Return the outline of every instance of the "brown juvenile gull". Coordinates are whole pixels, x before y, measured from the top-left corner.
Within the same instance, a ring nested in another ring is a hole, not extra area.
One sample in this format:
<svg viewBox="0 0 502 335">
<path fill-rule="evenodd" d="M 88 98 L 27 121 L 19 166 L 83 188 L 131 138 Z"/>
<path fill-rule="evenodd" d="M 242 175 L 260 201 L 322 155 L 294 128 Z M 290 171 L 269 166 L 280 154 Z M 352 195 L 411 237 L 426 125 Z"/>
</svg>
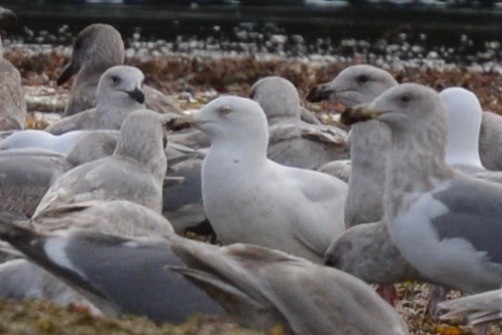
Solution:
<svg viewBox="0 0 502 335">
<path fill-rule="evenodd" d="M 121 125 L 125 118 L 135 110 L 144 109 L 144 105 L 145 97 L 142 89 L 144 77 L 143 73 L 137 68 L 128 66 L 117 66 L 109 69 L 100 78 L 97 90 L 97 106 L 72 116 L 64 118 L 45 129 L 51 133 L 58 135 L 72 130 L 91 129 L 120 129 Z"/>
<path fill-rule="evenodd" d="M 342 334 L 370 334 L 374 335 L 409 334 L 406 326 L 394 310 L 376 295 L 368 285 L 357 279 L 340 271 L 320 266 L 282 252 L 251 245 L 237 244 L 225 247 L 220 247 L 182 238 L 173 234 L 164 238 L 129 239 L 122 237 L 82 231 L 65 231 L 58 234 L 39 234 L 10 225 L 0 225 L 0 238 L 9 242 L 33 261 L 77 287 L 106 313 L 129 313 L 147 316 L 156 321 L 182 322 L 193 313 L 214 314 L 220 312 L 215 300 L 238 322 L 244 326 L 266 331 L 273 327 L 280 326 L 285 334 L 307 335 Z"/>
<path fill-rule="evenodd" d="M 446 164 L 445 157 L 447 134 L 447 112 L 443 99 L 433 90 L 417 84 L 403 84 L 390 89 L 376 99 L 367 107 L 361 107 L 346 111 L 345 119 L 360 123 L 371 118 L 390 127 L 392 138 L 392 146 L 386 173 L 386 185 L 384 193 L 384 221 L 387 225 L 390 236 L 404 258 L 428 280 L 469 293 L 481 292 L 499 288 L 502 278 L 502 186 L 455 171 Z"/>
<path fill-rule="evenodd" d="M 162 207 L 162 186 L 167 164 L 163 149 L 163 119 L 167 117 L 148 110 L 136 110 L 129 115 L 122 125 L 120 132 L 120 138 L 112 156 L 107 157 L 81 165 L 69 171 L 57 179 L 45 195 L 37 208 L 35 216 L 44 211 L 67 204 L 92 200 L 129 200 L 153 209 L 160 212 Z"/>
<path fill-rule="evenodd" d="M 486 323 L 494 322 L 502 320 L 502 289 L 501 289 L 480 293 L 473 295 L 442 302 L 438 305 L 442 309 L 450 310 L 446 314 L 442 315 L 440 319 L 447 320 L 463 320 L 467 319 L 468 325 L 476 325 Z"/>
<path fill-rule="evenodd" d="M 278 249 L 319 262 L 333 239 L 340 235 L 345 227 L 343 220 L 343 209 L 348 185 L 338 179 L 319 172 L 280 165 L 267 158 L 268 132 L 265 114 L 259 104 L 249 99 L 232 96 L 224 96 L 210 102 L 196 114 L 182 118 L 179 122 L 187 122 L 202 130 L 210 137 L 212 144 L 204 160 L 202 168 L 202 193 L 204 208 L 220 242 L 226 244 L 238 242 L 252 243 Z"/>
<path fill-rule="evenodd" d="M 24 93 L 19 72 L 9 61 L 3 58 L 3 48 L 1 38 L 0 39 L 0 130 L 23 129 L 25 124 L 27 112 L 26 111 L 26 104 L 24 98 Z M 0 25 L 3 25 L 7 21 L 13 21 L 16 19 L 16 15 L 11 11 L 0 6 Z"/>
<path fill-rule="evenodd" d="M 64 116 L 69 116 L 95 107 L 97 103 L 96 91 L 98 86 L 99 79 L 106 70 L 114 66 L 123 65 L 125 56 L 124 45 L 120 33 L 112 26 L 105 24 L 92 24 L 81 31 L 77 36 L 73 45 L 73 51 L 69 62 L 64 68 L 56 83 L 61 85 L 71 78 L 74 74 L 77 74 L 72 86 L 70 94 L 70 100 L 65 110 Z M 180 113 L 181 111 L 171 103 L 165 95 L 151 87 L 145 85 L 144 88 L 146 108 L 162 113 Z"/>
<path fill-rule="evenodd" d="M 251 88 L 251 98 L 260 104 L 267 117 L 269 133 L 269 144 L 267 152 L 268 158 L 278 163 L 290 166 L 311 169 L 315 169 L 328 162 L 349 157 L 346 142 L 347 135 L 344 130 L 334 127 L 318 124 L 307 123 L 301 119 L 301 109 L 299 95 L 294 85 L 285 78 L 274 76 L 259 79 Z"/>
</svg>

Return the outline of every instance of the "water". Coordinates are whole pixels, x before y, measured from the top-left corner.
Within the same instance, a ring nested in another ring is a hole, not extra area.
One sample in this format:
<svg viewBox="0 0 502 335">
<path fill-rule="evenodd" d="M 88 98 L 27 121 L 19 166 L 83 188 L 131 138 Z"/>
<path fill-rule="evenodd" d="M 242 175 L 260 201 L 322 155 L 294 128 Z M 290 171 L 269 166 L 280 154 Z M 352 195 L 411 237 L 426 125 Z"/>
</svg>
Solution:
<svg viewBox="0 0 502 335">
<path fill-rule="evenodd" d="M 160 39 L 173 42 L 173 51 L 179 49 L 180 43 L 191 43 L 198 48 L 212 48 L 216 45 L 222 50 L 279 52 L 296 55 L 311 53 L 328 54 L 335 53 L 351 55 L 355 52 L 372 52 L 378 54 L 388 52 L 388 45 L 399 44 L 411 58 L 418 52 L 441 52 L 442 48 L 452 57 L 467 57 L 474 54 L 489 53 L 488 57 L 500 57 L 500 39 L 502 35 L 502 6 L 486 9 L 479 6 L 471 8 L 453 8 L 440 1 L 425 6 L 423 1 L 419 5 L 405 6 L 406 1 L 396 1 L 402 5 L 351 5 L 347 2 L 309 0 L 307 5 L 290 5 L 302 1 L 268 1 L 269 6 L 243 6 L 237 1 L 225 1 L 226 5 L 202 5 L 212 1 L 192 1 L 192 5 L 181 6 L 176 1 L 161 5 L 156 1 L 143 5 L 113 5 L 108 4 L 78 5 L 70 2 L 42 4 L 35 2 L 26 3 L 18 1 L 3 1 L 3 6 L 13 9 L 19 16 L 19 24 L 8 31 L 9 35 L 29 43 L 70 44 L 74 35 L 84 27 L 95 22 L 110 23 L 119 29 L 129 44 L 139 41 L 154 41 Z"/>
</svg>

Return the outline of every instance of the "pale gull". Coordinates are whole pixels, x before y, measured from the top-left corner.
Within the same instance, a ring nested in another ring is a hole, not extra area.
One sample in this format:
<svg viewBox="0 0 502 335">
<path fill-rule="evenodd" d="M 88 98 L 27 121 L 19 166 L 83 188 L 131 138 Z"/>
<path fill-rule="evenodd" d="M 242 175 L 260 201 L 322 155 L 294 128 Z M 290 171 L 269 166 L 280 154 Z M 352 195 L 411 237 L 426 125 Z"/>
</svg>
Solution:
<svg viewBox="0 0 502 335">
<path fill-rule="evenodd" d="M 384 219 L 391 237 L 405 259 L 426 278 L 433 282 L 468 292 L 479 292 L 499 288 L 502 281 L 502 205 L 502 187 L 498 184 L 481 180 L 455 171 L 446 164 L 445 155 L 447 136 L 447 111 L 443 100 L 434 90 L 416 84 L 403 84 L 388 90 L 366 107 L 361 107 L 346 111 L 346 117 L 354 122 L 374 119 L 389 126 L 392 134 L 392 146 L 386 173 L 386 183 L 384 199 Z"/>
<path fill-rule="evenodd" d="M 137 68 L 126 66 L 118 66 L 108 69 L 100 78 L 97 90 L 97 106 L 93 108 L 69 117 L 64 118 L 45 129 L 53 134 L 61 134 L 72 130 L 91 129 L 119 129 L 125 118 L 135 110 L 144 108 L 145 97 L 142 88 L 144 77 L 143 73 Z"/>
<path fill-rule="evenodd" d="M 71 89 L 69 103 L 65 110 L 65 116 L 69 116 L 89 109 L 95 107 L 97 102 L 96 95 L 99 79 L 106 70 L 114 66 L 123 65 L 125 56 L 124 45 L 120 33 L 112 26 L 105 24 L 92 24 L 81 31 L 77 36 L 74 42 L 72 55 L 70 60 L 57 80 L 57 84 L 61 85 L 67 81 L 75 74 L 77 74 Z M 165 95 L 158 91 L 150 87 L 145 85 L 144 88 L 146 108 L 162 113 L 180 113 L 181 111 L 171 103 Z"/>
<path fill-rule="evenodd" d="M 474 325 L 498 321 L 502 320 L 502 289 L 498 289 L 473 295 L 442 302 L 438 306 L 443 309 L 449 310 L 447 314 L 442 315 L 440 319 L 447 320 L 462 320 L 467 319 L 469 325 Z"/>
<path fill-rule="evenodd" d="M 57 179 L 45 195 L 37 208 L 35 216 L 42 211 L 68 204 L 92 200 L 129 200 L 153 209 L 160 212 L 162 207 L 162 186 L 167 164 L 163 149 L 163 125 L 165 117 L 155 112 L 147 110 L 136 110 L 129 115 L 122 125 L 120 132 L 120 138 L 112 156 L 105 157 L 79 166 L 69 171 Z"/>
<path fill-rule="evenodd" d="M 239 244 L 223 247 L 214 246 L 172 235 L 161 238 L 128 239 L 123 237 L 83 231 L 70 231 L 42 235 L 8 224 L 0 226 L 0 238 L 6 240 L 38 264 L 77 287 L 106 314 L 125 313 L 144 315 L 156 321 L 181 322 L 194 313 L 215 314 L 220 312 L 220 305 L 242 325 L 265 331 L 278 326 L 285 334 L 308 335 L 331 334 L 335 331 L 344 334 L 408 334 L 407 328 L 394 310 L 378 297 L 372 289 L 361 281 L 349 275 L 276 251 L 256 246 Z"/>
<path fill-rule="evenodd" d="M 269 143 L 267 153 L 268 158 L 278 163 L 290 166 L 311 169 L 315 169 L 328 162 L 349 157 L 346 142 L 347 135 L 344 130 L 334 127 L 318 124 L 307 123 L 301 119 L 301 111 L 300 98 L 294 85 L 286 79 L 281 77 L 272 76 L 260 79 L 252 86 L 250 97 L 260 104 L 266 115 L 269 129 Z"/>
<path fill-rule="evenodd" d="M 80 150 L 93 150 L 89 148 L 95 148 L 98 152 L 102 148 L 101 150 L 109 152 L 109 143 L 114 141 L 118 135 L 118 131 L 108 130 L 79 130 L 66 132 L 60 135 L 54 135 L 42 130 L 28 129 L 14 132 L 3 139 L 0 143 L 0 150 L 5 150 L 29 148 L 36 148 L 49 150 L 58 153 L 67 155 L 74 150 L 75 146 L 80 142 Z M 88 161 L 92 160 L 90 157 Z"/>
<path fill-rule="evenodd" d="M 479 101 L 474 93 L 458 86 L 444 89 L 440 94 L 444 101 L 448 112 L 448 136 L 446 150 L 446 162 L 451 166 L 458 170 L 475 176 L 484 179 L 497 182 L 502 182 L 502 172 L 498 171 L 489 171 L 482 165 L 480 157 L 479 146 L 480 129 L 482 121 L 483 112 Z"/>
<path fill-rule="evenodd" d="M 23 129 L 25 124 L 27 112 L 24 97 L 24 92 L 22 86 L 20 73 L 9 61 L 3 58 L 3 48 L 1 38 L 0 39 L 0 130 Z M 9 21 L 13 21 L 16 19 L 16 15 L 11 11 L 0 6 L 0 24 L 3 25 Z"/>
<path fill-rule="evenodd" d="M 266 117 L 259 104 L 249 99 L 232 96 L 224 96 L 210 102 L 197 113 L 178 120 L 195 125 L 210 137 L 212 144 L 202 166 L 202 194 L 205 211 L 217 235 L 219 241 L 225 244 L 237 242 L 253 243 L 278 249 L 319 262 L 333 239 L 340 235 L 344 230 L 343 211 L 347 188 L 345 183 L 333 177 L 319 172 L 284 166 L 267 159 L 268 134 Z"/>
</svg>

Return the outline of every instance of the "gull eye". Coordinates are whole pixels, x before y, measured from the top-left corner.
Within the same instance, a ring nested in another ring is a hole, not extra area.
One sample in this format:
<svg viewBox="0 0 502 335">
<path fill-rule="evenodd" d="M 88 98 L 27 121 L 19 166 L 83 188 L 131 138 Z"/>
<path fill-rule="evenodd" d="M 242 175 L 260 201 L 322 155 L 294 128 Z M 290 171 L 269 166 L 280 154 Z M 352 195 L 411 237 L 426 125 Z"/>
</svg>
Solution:
<svg viewBox="0 0 502 335">
<path fill-rule="evenodd" d="M 369 77 L 365 75 L 361 75 L 357 77 L 357 81 L 361 83 L 365 83 L 369 81 Z"/>
<path fill-rule="evenodd" d="M 222 106 L 224 107 L 221 107 L 219 111 L 222 116 L 226 116 L 230 114 L 232 110 L 231 109 L 231 108 L 227 106 Z"/>
<path fill-rule="evenodd" d="M 112 75 L 111 80 L 113 83 L 113 84 L 117 85 L 120 81 L 120 78 L 117 76 L 113 76 Z"/>
<path fill-rule="evenodd" d="M 401 102 L 405 102 L 405 103 L 410 101 L 411 99 L 409 95 L 408 94 L 404 94 L 400 96 L 400 98 Z"/>
</svg>

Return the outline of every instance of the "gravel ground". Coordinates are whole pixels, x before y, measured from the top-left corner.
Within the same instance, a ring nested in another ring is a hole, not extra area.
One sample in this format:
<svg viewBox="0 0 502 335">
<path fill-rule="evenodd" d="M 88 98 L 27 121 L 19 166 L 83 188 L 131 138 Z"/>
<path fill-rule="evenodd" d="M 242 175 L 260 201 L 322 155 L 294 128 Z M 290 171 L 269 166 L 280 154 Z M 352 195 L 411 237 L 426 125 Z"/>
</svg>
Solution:
<svg viewBox="0 0 502 335">
<path fill-rule="evenodd" d="M 196 109 L 222 92 L 247 95 L 252 84 L 262 76 L 279 75 L 293 81 L 303 98 L 314 85 L 331 80 L 340 70 L 352 64 L 369 63 L 382 67 L 393 73 L 399 82 L 417 82 L 439 89 L 451 86 L 463 86 L 477 93 L 484 108 L 502 114 L 502 75 L 501 48 L 499 42 L 487 42 L 483 49 L 469 54 L 464 53 L 470 42 L 467 36 L 462 38 L 457 46 L 449 48 L 436 47 L 428 50 L 425 46 L 426 35 L 411 38 L 400 32 L 392 39 L 378 41 L 372 44 L 364 41 L 345 40 L 335 45 L 329 45 L 328 41 L 320 39 L 317 46 L 303 45 L 301 39 L 279 35 L 268 35 L 259 45 L 248 41 L 260 37 L 244 35 L 241 42 L 216 42 L 212 40 L 182 39 L 172 42 L 144 42 L 139 35 L 128 38 L 127 64 L 137 66 L 145 72 L 147 82 L 169 95 L 184 109 Z M 140 318 L 120 318 L 116 319 L 90 316 L 87 312 L 74 308 L 61 309 L 43 302 L 14 303 L 0 302 L 0 334 L 184 334 L 259 334 L 243 330 L 226 320 L 196 317 L 179 327 L 167 325 L 159 326 Z M 70 54 L 70 48 L 66 46 L 24 44 L 18 41 L 7 40 L 5 55 L 21 72 L 30 114 L 26 125 L 31 128 L 43 128 L 58 118 L 66 103 L 71 82 L 61 87 L 54 86 L 56 79 Z M 447 324 L 423 318 L 428 287 L 422 284 L 405 283 L 399 286 L 396 308 L 406 321 L 412 333 L 418 335 L 442 334 L 447 335 L 473 334 L 471 328 Z M 304 105 L 317 112 L 323 122 L 333 122 L 333 113 L 343 108 L 335 103 L 310 104 L 304 100 Z M 502 334 L 502 326 L 493 326 L 489 334 Z M 283 334 L 279 327 L 267 333 L 273 335 Z"/>
</svg>

